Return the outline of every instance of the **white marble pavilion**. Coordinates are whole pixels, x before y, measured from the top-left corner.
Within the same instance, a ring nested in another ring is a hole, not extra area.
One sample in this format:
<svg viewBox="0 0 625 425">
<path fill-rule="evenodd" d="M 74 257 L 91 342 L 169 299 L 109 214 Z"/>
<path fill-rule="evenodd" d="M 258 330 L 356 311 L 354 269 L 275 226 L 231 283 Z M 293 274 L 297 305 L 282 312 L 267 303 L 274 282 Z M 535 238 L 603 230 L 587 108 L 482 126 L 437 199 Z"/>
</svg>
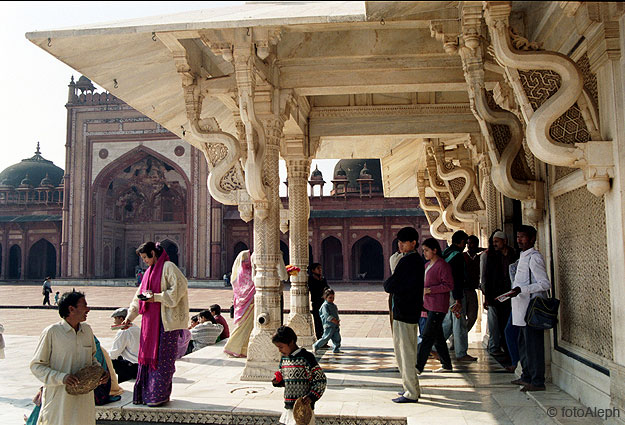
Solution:
<svg viewBox="0 0 625 425">
<path fill-rule="evenodd" d="M 254 220 L 256 319 L 243 380 L 269 380 L 279 357 L 269 338 L 280 323 L 278 269 L 280 227 L 288 224 L 291 262 L 303 269 L 308 263 L 308 200 L 306 188 L 311 158 L 381 158 L 385 196 L 419 196 L 433 235 L 446 240 L 459 228 L 484 239 L 511 216 L 538 229 L 539 247 L 548 262 L 556 296 L 562 301 L 558 328 L 545 334 L 552 381 L 588 406 L 625 408 L 625 286 L 622 279 L 625 274 L 625 105 L 625 2 L 581 2 L 464 1 L 458 2 L 329 2 L 261 3 L 27 34 L 29 40 L 202 151 L 210 169 L 209 186 L 212 197 L 225 204 L 237 204 L 244 220 Z M 292 280 L 290 324 L 306 344 L 313 342 L 305 273 Z M 289 211 L 279 209 L 278 158 L 286 160 L 289 185 Z"/>
</svg>

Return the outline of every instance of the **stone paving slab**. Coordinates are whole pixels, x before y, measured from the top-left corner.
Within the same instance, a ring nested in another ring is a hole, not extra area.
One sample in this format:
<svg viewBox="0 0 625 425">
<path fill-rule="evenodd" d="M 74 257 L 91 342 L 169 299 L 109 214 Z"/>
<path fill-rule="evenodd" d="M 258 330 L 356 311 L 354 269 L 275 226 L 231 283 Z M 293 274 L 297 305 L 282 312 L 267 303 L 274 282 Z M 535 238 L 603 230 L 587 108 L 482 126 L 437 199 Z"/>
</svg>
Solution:
<svg viewBox="0 0 625 425">
<path fill-rule="evenodd" d="M 61 320 L 56 308 L 44 309 L 32 309 L 6 308 L 0 310 L 0 323 L 4 325 L 5 335 L 39 336 L 44 328 L 51 324 Z M 382 315 L 361 315 L 341 315 L 341 332 L 342 336 L 367 338 L 372 337 L 385 337 L 391 335 L 390 326 L 388 316 Z M 116 331 L 110 329 L 112 322 L 110 316 L 115 309 L 111 308 L 107 310 L 93 310 L 88 313 L 87 323 L 91 326 L 98 339 L 114 337 Z M 233 319 L 225 315 L 226 320 L 231 330 L 233 329 Z M 136 325 L 141 325 L 141 315 L 135 321 Z M 288 315 L 284 315 L 284 321 L 288 320 Z"/>
<path fill-rule="evenodd" d="M 343 355 L 335 355 L 327 351 L 317 356 L 328 377 L 328 387 L 316 410 L 320 424 L 378 424 L 429 423 L 435 417 L 438 423 L 479 424 L 549 424 L 555 421 L 545 413 L 552 406 L 584 407 L 552 384 L 545 393 L 525 394 L 508 383 L 515 375 L 502 372 L 497 362 L 473 341 L 470 351 L 479 357 L 478 362 L 463 364 L 454 361 L 456 372 L 448 374 L 435 374 L 430 372 L 440 365 L 431 359 L 420 379 L 422 394 L 418 404 L 396 405 L 390 401 L 401 388 L 401 380 L 396 368 L 392 372 L 376 373 L 374 366 L 364 363 L 359 370 L 348 370 L 354 363 L 350 359 L 364 349 L 372 353 L 392 350 L 391 338 L 364 338 L 344 337 Z M 162 408 L 150 408 L 132 405 L 131 398 L 133 381 L 120 384 L 126 391 L 119 402 L 98 408 L 99 417 L 119 420 L 138 419 L 187 421 L 209 420 L 216 424 L 253 423 L 273 423 L 282 410 L 282 389 L 273 388 L 269 383 L 239 381 L 245 360 L 226 357 L 220 344 L 200 350 L 178 361 L 173 384 L 172 402 Z M 0 361 L 0 424 L 21 424 L 23 415 L 29 414 L 33 406 L 31 400 L 40 385 L 30 372 L 28 365 L 38 339 L 34 336 L 7 335 L 6 359 Z M 555 422 L 567 425 L 578 423 L 571 418 L 556 417 Z M 345 366 L 334 370 L 327 365 L 336 366 L 335 358 L 342 359 Z M 102 344 L 109 348 L 113 337 L 100 337 Z M 358 373 L 370 366 L 372 373 Z M 595 424 L 601 421 L 586 420 L 585 423 Z M 498 378 L 479 379 L 487 376 Z"/>
<path fill-rule="evenodd" d="M 340 312 L 352 311 L 367 312 L 388 312 L 388 294 L 384 292 L 381 282 L 374 284 L 369 283 L 355 284 L 339 283 L 330 285 L 336 292 L 336 302 Z M 85 293 L 89 305 L 93 307 L 108 307 L 115 308 L 128 305 L 136 291 L 136 287 L 74 286 L 75 289 Z M 24 307 L 28 306 L 37 307 L 42 306 L 41 285 L 17 285 L 1 284 L 0 289 L 0 306 L 15 307 Z M 229 309 L 232 304 L 232 288 L 189 288 L 189 300 L 191 309 L 206 309 L 213 304 L 218 304 L 224 309 Z M 64 286 L 55 286 L 53 279 L 52 284 L 53 293 L 50 298 L 54 304 L 54 293 L 58 290 L 61 294 L 71 288 Z M 283 292 L 285 309 L 290 309 L 290 296 L 288 285 Z"/>
</svg>

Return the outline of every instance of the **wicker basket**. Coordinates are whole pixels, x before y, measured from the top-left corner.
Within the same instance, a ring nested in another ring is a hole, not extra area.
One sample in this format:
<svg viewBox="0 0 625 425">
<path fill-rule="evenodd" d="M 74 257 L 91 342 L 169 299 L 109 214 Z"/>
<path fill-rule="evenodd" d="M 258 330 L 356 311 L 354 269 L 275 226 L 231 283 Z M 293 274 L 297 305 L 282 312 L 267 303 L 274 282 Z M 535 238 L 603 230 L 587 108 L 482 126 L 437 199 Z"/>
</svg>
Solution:
<svg viewBox="0 0 625 425">
<path fill-rule="evenodd" d="M 78 395 L 85 394 L 95 389 L 98 385 L 101 378 L 105 371 L 100 365 L 93 365 L 82 368 L 74 374 L 79 379 L 79 384 L 71 386 L 66 384 L 66 390 L 69 395 Z"/>
<path fill-rule="evenodd" d="M 311 405 L 303 402 L 302 398 L 298 398 L 295 403 L 293 409 L 293 415 L 297 425 L 307 425 L 310 423 L 312 416 L 312 410 Z"/>
</svg>

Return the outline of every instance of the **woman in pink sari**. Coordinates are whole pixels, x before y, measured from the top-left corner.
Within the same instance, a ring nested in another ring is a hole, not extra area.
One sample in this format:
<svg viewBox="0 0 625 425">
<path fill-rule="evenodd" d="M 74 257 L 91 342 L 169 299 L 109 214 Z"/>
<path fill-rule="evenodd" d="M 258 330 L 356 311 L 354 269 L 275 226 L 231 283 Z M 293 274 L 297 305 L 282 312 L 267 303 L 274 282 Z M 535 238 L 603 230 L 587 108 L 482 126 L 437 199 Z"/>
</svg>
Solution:
<svg viewBox="0 0 625 425">
<path fill-rule="evenodd" d="M 239 357 L 246 357 L 249 340 L 250 335 L 253 329 L 255 288 L 252 277 L 252 266 L 249 250 L 243 250 L 237 257 L 233 265 L 232 274 L 232 282 L 234 302 L 234 323 L 236 327 L 230 336 L 224 348 L 224 352 L 230 356 Z"/>
<path fill-rule="evenodd" d="M 146 242 L 136 250 L 148 267 L 140 285 L 131 303 L 124 324 L 127 328 L 140 313 L 142 315 L 141 334 L 138 359 L 139 367 L 133 395 L 133 403 L 151 406 L 158 406 L 168 402 L 172 388 L 172 382 L 178 350 L 178 343 L 182 336 L 182 329 L 186 329 L 189 315 L 189 309 L 187 289 L 187 280 L 175 264 L 169 261 L 168 255 L 160 245 L 153 242 Z"/>
</svg>

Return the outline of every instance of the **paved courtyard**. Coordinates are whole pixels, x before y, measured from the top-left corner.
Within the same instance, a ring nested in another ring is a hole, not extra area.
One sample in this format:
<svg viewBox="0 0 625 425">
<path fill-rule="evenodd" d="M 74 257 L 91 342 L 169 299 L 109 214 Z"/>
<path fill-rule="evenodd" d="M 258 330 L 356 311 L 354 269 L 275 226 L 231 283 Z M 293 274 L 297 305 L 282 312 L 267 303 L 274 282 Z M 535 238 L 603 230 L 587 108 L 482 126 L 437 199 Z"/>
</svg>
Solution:
<svg viewBox="0 0 625 425">
<path fill-rule="evenodd" d="M 379 287 L 336 287 L 337 303 L 342 310 L 362 311 L 362 314 L 345 314 L 341 316 L 344 354 L 321 353 L 320 362 L 328 377 L 328 388 L 316 411 L 320 424 L 357 423 L 371 423 L 373 416 L 387 424 L 422 423 L 435 417 L 449 424 L 507 424 L 554 423 L 547 413 L 549 408 L 556 408 L 555 423 L 579 423 L 561 415 L 563 406 L 582 406 L 551 384 L 547 392 L 528 395 L 519 392 L 518 388 L 509 384 L 514 375 L 503 371 L 499 364 L 481 348 L 481 335 L 472 331 L 470 353 L 479 357 L 479 362 L 470 364 L 455 363 L 455 372 L 443 375 L 430 372 L 439 365 L 432 359 L 420 379 L 423 394 L 418 404 L 397 406 L 389 400 L 401 389 L 401 381 L 394 361 L 388 316 L 384 314 L 367 314 L 366 309 L 372 311 L 383 310 L 388 296 Z M 221 345 L 204 348 L 178 361 L 171 402 L 166 407 L 144 411 L 131 403 L 132 381 L 121 385 L 127 391 L 120 402 L 99 408 L 98 417 L 125 420 L 140 417 L 163 421 L 165 416 L 183 421 L 191 411 L 207 423 L 229 423 L 258 415 L 268 418 L 277 418 L 281 409 L 281 389 L 275 389 L 268 383 L 244 382 L 238 380 L 245 361 L 225 357 Z M 39 308 L 41 298 L 39 286 L 0 286 L 0 322 L 5 326 L 6 359 L 0 361 L 0 424 L 22 424 L 23 415 L 29 413 L 33 406 L 31 400 L 40 384 L 30 372 L 28 365 L 42 329 L 60 319 L 55 308 Z M 88 321 L 105 348 L 110 348 L 114 334 L 110 329 L 110 314 L 115 307 L 127 305 L 135 288 L 75 287 L 86 293 L 89 305 L 94 308 L 89 314 Z M 210 289 L 190 289 L 191 308 L 205 308 L 214 303 L 229 307 L 232 293 L 229 289 L 214 288 Z M 601 423 L 586 419 L 583 423 Z M 288 309 L 288 292 L 284 300 Z"/>
</svg>

